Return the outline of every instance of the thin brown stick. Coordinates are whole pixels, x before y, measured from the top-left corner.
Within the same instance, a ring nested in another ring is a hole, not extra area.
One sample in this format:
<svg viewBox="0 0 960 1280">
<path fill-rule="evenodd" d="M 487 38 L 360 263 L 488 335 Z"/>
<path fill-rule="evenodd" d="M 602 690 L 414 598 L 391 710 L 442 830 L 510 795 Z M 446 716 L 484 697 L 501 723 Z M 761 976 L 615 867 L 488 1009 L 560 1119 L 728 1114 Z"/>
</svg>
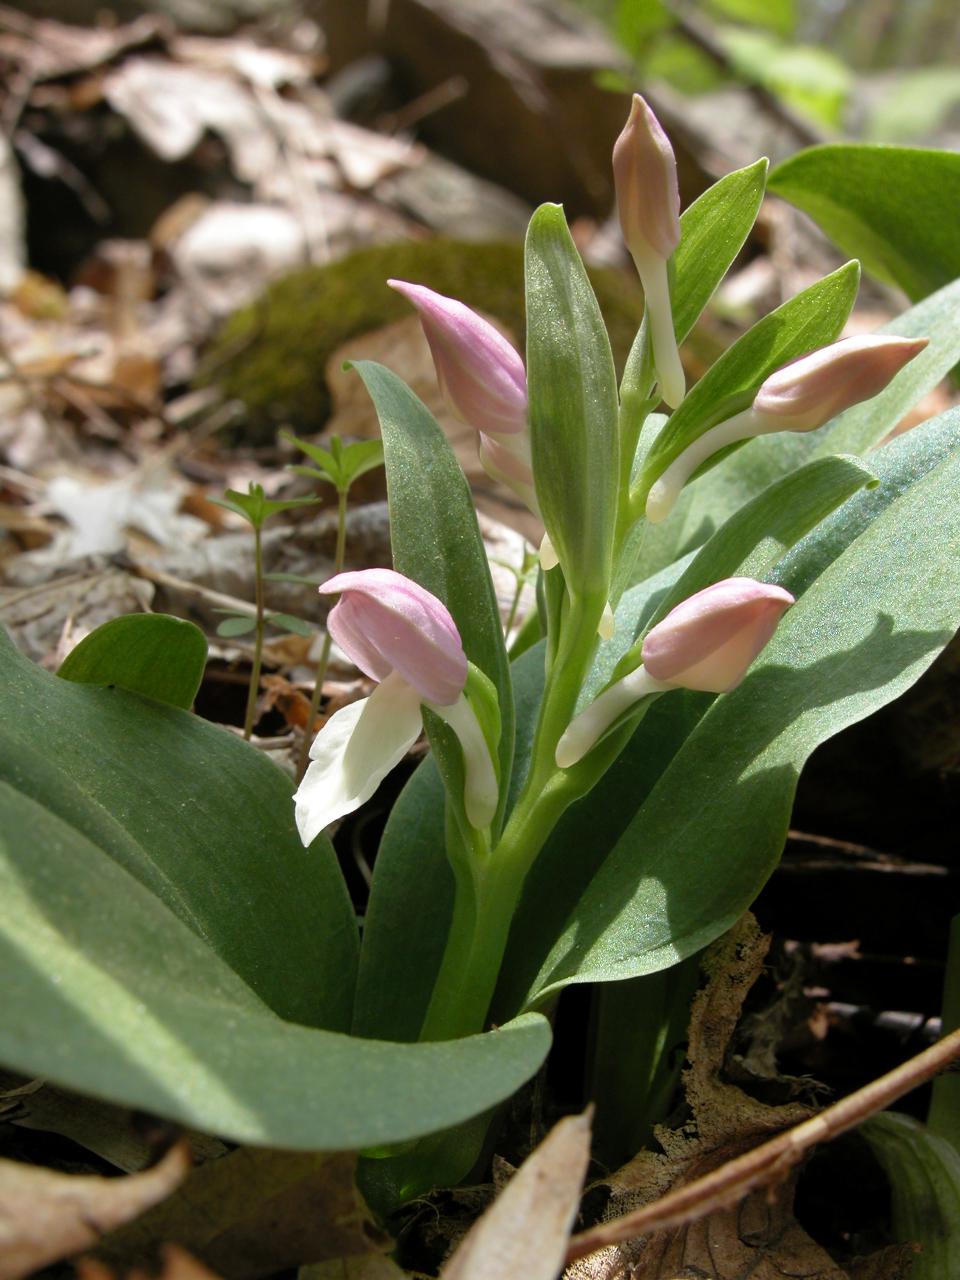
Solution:
<svg viewBox="0 0 960 1280">
<path fill-rule="evenodd" d="M 960 1059 L 960 1028 L 910 1060 L 808 1120 L 688 1184 L 672 1190 L 658 1200 L 624 1216 L 599 1224 L 573 1237 L 568 1247 L 567 1264 L 605 1247 L 696 1221 L 734 1204 L 759 1187 L 779 1180 L 811 1147 L 833 1139 L 872 1116 Z"/>
</svg>

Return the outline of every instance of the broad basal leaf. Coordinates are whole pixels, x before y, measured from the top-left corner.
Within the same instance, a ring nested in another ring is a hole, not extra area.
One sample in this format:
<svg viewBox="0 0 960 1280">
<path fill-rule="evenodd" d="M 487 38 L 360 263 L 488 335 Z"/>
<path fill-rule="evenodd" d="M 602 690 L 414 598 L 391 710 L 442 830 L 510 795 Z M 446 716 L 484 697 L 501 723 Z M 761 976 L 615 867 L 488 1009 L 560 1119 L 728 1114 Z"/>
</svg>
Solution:
<svg viewBox="0 0 960 1280">
<path fill-rule="evenodd" d="M 523 1021 L 493 1034 L 441 1045 L 403 1046 L 354 1039 L 335 1031 L 349 1019 L 357 945 L 353 911 L 326 839 L 304 851 L 292 826 L 291 784 L 271 762 L 223 729 L 130 693 L 61 681 L 31 665 L 4 640 L 0 709 L 0 962 L 4 975 L 4 1016 L 0 1023 L 0 1061 L 11 1068 L 245 1142 L 300 1148 L 341 1149 L 404 1141 L 465 1120 L 511 1094 L 540 1065 L 550 1038 L 543 1020 Z"/>
<path fill-rule="evenodd" d="M 542 1018 L 524 1019 L 495 1033 L 436 1045 L 393 1045 L 310 1028 L 278 1018 L 197 934 L 176 918 L 153 893 L 71 825 L 4 781 L 0 786 L 0 959 L 4 974 L 4 1015 L 0 1028 L 0 1059 L 6 1066 L 242 1142 L 300 1149 L 348 1149 L 409 1139 L 470 1117 L 513 1092 L 538 1066 L 549 1045 L 549 1030 Z"/>
<path fill-rule="evenodd" d="M 868 271 L 888 282 L 899 285 L 915 302 L 960 276 L 960 243 L 956 234 L 957 209 L 960 204 L 960 155 L 952 151 L 876 145 L 834 143 L 803 150 L 773 169 L 768 188 L 808 213 L 845 252 L 859 257 Z"/>
<path fill-rule="evenodd" d="M 305 851 L 294 828 L 290 781 L 267 758 L 234 735 L 185 712 L 125 692 L 55 678 L 28 661 L 2 636 L 0 690 L 0 778 L 60 819 L 144 885 L 201 938 L 279 1014 L 294 1021 L 340 1029 L 348 1027 L 358 946 L 354 913 L 329 842 L 324 837 Z M 103 926 L 109 930 L 109 912 L 104 909 Z M 28 840 L 28 832 L 7 833 Z"/>
</svg>

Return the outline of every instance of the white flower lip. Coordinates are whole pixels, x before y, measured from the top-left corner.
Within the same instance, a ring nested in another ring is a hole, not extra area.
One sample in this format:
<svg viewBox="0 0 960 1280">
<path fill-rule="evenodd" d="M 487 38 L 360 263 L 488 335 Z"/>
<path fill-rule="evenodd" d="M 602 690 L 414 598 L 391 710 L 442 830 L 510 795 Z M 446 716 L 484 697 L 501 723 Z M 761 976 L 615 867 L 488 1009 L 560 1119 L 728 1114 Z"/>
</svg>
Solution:
<svg viewBox="0 0 960 1280">
<path fill-rule="evenodd" d="M 310 752 L 311 762 L 294 797 L 296 823 L 303 845 L 308 846 L 327 826 L 357 809 L 373 795 L 383 778 L 402 760 L 421 732 L 422 720 L 419 694 L 397 674 L 387 676 L 369 697 L 347 705 L 331 716 L 316 737 Z"/>
<path fill-rule="evenodd" d="M 445 604 L 421 585 L 390 569 L 371 569 L 338 574 L 320 587 L 321 593 L 341 593 L 341 599 L 330 612 L 327 623 L 330 634 L 359 668 L 380 684 L 373 694 L 334 713 L 319 732 L 309 752 L 311 761 L 295 795 L 295 820 L 303 843 L 308 846 L 326 826 L 357 809 L 370 798 L 383 779 L 403 758 L 423 729 L 423 703 L 449 723 L 462 747 L 464 767 L 464 811 L 470 825 L 482 829 L 494 819 L 499 798 L 499 784 L 490 752 L 474 710 L 464 693 L 469 668 L 457 628 Z"/>
</svg>

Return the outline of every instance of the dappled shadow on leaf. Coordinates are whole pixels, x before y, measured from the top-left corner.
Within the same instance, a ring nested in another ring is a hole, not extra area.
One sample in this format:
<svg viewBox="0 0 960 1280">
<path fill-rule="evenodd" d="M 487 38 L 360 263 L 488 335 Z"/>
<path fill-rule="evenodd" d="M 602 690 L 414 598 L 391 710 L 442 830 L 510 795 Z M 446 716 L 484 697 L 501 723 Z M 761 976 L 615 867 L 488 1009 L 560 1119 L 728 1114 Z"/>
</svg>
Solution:
<svg viewBox="0 0 960 1280">
<path fill-rule="evenodd" d="M 894 631 L 890 617 L 880 614 L 869 633 L 853 647 L 814 660 L 804 667 L 768 665 L 754 672 L 737 690 L 716 702 L 657 779 L 639 810 L 606 853 L 585 892 L 583 882 L 569 895 L 564 882 L 556 887 L 569 905 L 567 929 L 536 980 L 534 1003 L 572 980 L 624 978 L 656 970 L 698 950 L 728 927 L 756 897 L 780 857 L 800 766 L 818 743 L 879 705 L 856 702 L 866 691 L 890 689 L 886 701 L 897 693 L 896 680 L 934 655 L 950 636 L 942 631 Z"/>
</svg>

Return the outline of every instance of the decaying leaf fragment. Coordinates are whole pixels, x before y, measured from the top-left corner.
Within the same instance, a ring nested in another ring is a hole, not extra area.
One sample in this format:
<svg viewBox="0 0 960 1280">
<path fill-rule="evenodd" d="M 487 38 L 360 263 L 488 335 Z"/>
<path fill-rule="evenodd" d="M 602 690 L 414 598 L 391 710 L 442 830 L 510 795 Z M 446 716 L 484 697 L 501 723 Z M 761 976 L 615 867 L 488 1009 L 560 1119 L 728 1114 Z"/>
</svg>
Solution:
<svg viewBox="0 0 960 1280">
<path fill-rule="evenodd" d="M 582 1185 L 589 1158 L 591 1114 L 589 1110 L 581 1115 L 562 1119 L 523 1164 L 483 1216 L 473 1226 L 441 1272 L 441 1280 L 504 1280 L 507 1276 L 531 1280 L 555 1280 L 562 1266 L 566 1244 L 578 1210 Z"/>
<path fill-rule="evenodd" d="M 97 1253 L 117 1266 L 138 1265 L 155 1255 L 161 1245 L 173 1242 L 185 1248 L 211 1270 L 235 1280 L 245 1280 L 304 1264 L 382 1256 L 382 1244 L 354 1184 L 355 1153 L 324 1155 L 241 1148 L 198 1167 L 174 1197 L 104 1241 Z"/>
<path fill-rule="evenodd" d="M 607 1181 L 612 1192 L 606 1215 L 614 1218 L 654 1201 L 671 1189 L 689 1183 L 812 1114 L 807 1107 L 794 1103 L 774 1108 L 761 1103 L 721 1077 L 724 1058 L 745 997 L 761 971 L 769 943 L 749 914 L 708 952 L 703 965 L 707 980 L 692 1007 L 684 1087 L 692 1118 L 679 1130 L 658 1129 L 655 1133 L 664 1153 L 642 1152 Z M 784 1280 L 801 1276 L 806 1280 L 846 1280 L 847 1274 L 802 1229 L 793 1216 L 795 1173 L 776 1186 L 757 1192 L 734 1206 L 707 1213 L 700 1221 L 598 1252 L 570 1266 L 567 1280 L 677 1280 L 706 1276 L 713 1280 Z"/>
<path fill-rule="evenodd" d="M 96 1244 L 100 1237 L 165 1199 L 185 1177 L 190 1165 L 189 1145 L 185 1141 L 179 1143 L 149 1171 L 118 1178 L 68 1175 L 11 1161 L 0 1161 L 0 1280 L 17 1280 L 59 1259 L 68 1257 Z"/>
</svg>

